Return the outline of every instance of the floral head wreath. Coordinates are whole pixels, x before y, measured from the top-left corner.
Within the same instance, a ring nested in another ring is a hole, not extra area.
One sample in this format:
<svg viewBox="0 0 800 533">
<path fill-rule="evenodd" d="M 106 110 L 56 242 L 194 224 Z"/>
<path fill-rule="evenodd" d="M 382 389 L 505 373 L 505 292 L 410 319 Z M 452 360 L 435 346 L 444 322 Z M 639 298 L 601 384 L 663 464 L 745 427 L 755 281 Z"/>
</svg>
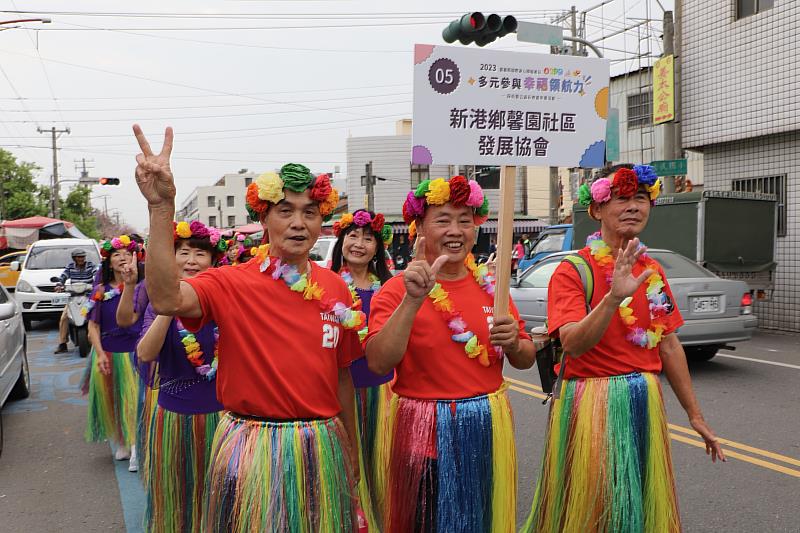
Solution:
<svg viewBox="0 0 800 533">
<path fill-rule="evenodd" d="M 228 244 L 226 240 L 221 238 L 221 232 L 216 228 L 208 226 L 197 220 L 189 222 L 182 221 L 174 224 L 174 240 L 180 239 L 199 238 L 208 238 L 212 246 L 216 252 L 221 253 L 225 252 L 228 248 Z"/>
<path fill-rule="evenodd" d="M 644 185 L 650 196 L 651 203 L 655 201 L 661 193 L 661 183 L 653 167 L 649 165 L 635 165 L 633 169 L 621 168 L 614 173 L 613 180 L 606 178 L 599 178 L 590 185 L 583 183 L 579 189 L 578 194 L 580 204 L 588 207 L 593 201 L 597 203 L 604 203 L 610 200 L 613 187 L 617 188 L 618 194 L 624 197 L 634 196 L 640 185 Z"/>
<path fill-rule="evenodd" d="M 338 192 L 331 184 L 329 175 L 323 174 L 315 177 L 308 168 L 300 164 L 290 163 L 283 166 L 278 173 L 268 172 L 261 175 L 252 183 L 248 186 L 246 196 L 248 212 L 253 220 L 258 220 L 259 216 L 267 211 L 271 204 L 276 204 L 285 198 L 284 189 L 300 193 L 310 188 L 312 199 L 318 202 L 320 211 L 325 221 L 330 220 L 337 205 L 339 197 Z"/>
<path fill-rule="evenodd" d="M 375 232 L 380 234 L 384 245 L 388 247 L 391 243 L 393 239 L 393 232 L 391 226 L 385 224 L 385 218 L 383 214 L 378 213 L 373 217 L 369 211 L 361 209 L 353 213 L 347 213 L 343 214 L 340 220 L 335 222 L 333 226 L 333 231 L 337 238 L 344 232 L 344 230 L 352 225 L 363 228 L 368 226 Z"/>
<path fill-rule="evenodd" d="M 127 235 L 121 235 L 102 242 L 100 247 L 101 255 L 104 259 L 110 257 L 115 250 L 120 250 L 125 249 L 135 254 L 139 251 L 139 245 Z"/>
<path fill-rule="evenodd" d="M 480 226 L 487 220 L 489 211 L 488 200 L 479 184 L 473 180 L 468 180 L 463 176 L 459 175 L 453 177 L 448 181 L 442 178 L 422 181 L 415 190 L 409 192 L 403 206 L 403 214 L 404 220 L 407 224 L 416 226 L 416 221 L 424 216 L 426 208 L 431 205 L 439 206 L 450 202 L 455 207 L 468 206 L 475 210 L 475 223 Z"/>
</svg>

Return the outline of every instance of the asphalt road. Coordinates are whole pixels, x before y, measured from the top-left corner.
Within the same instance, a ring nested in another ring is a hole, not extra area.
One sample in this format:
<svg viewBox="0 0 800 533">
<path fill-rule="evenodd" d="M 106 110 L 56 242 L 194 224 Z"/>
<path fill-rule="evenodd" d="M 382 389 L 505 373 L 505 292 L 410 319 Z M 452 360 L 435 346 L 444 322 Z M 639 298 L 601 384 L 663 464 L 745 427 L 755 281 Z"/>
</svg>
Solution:
<svg viewBox="0 0 800 533">
<path fill-rule="evenodd" d="M 707 420 L 724 442 L 729 462 L 712 464 L 705 454 L 666 382 L 665 387 L 682 521 L 686 532 L 800 532 L 800 336 L 760 334 L 752 342 L 740 344 L 737 352 L 726 352 L 707 363 L 691 365 L 695 389 Z M 2 410 L 6 442 L 0 462 L 0 532 L 43 532 L 140 531 L 143 506 L 141 487 L 136 475 L 127 472 L 127 462 L 115 462 L 108 444 L 86 444 L 83 438 L 87 408 L 76 387 L 87 362 L 74 352 L 52 355 L 56 342 L 56 323 L 41 323 L 28 336 L 33 391 L 30 399 L 9 403 Z M 518 521 L 522 524 L 530 508 L 539 467 L 547 415 L 539 388 L 536 369 L 525 372 L 507 370 L 515 414 L 519 469 Z"/>
</svg>

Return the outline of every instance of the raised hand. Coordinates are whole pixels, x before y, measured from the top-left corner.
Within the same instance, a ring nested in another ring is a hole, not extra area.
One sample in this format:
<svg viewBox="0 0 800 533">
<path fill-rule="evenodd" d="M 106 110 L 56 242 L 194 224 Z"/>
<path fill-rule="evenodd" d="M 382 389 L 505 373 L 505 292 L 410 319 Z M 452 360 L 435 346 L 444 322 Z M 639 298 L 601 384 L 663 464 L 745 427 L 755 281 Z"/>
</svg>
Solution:
<svg viewBox="0 0 800 533">
<path fill-rule="evenodd" d="M 148 202 L 149 206 L 153 207 L 165 204 L 173 204 L 176 192 L 174 181 L 169 161 L 173 145 L 173 131 L 171 127 L 166 128 L 163 146 L 160 153 L 155 156 L 139 125 L 135 123 L 133 130 L 142 153 L 136 156 L 137 165 L 135 173 L 136 180 L 142 194 Z"/>
<path fill-rule="evenodd" d="M 624 250 L 620 249 L 616 261 L 611 286 L 611 295 L 621 300 L 633 295 L 642 283 L 655 272 L 651 269 L 647 269 L 638 276 L 634 277 L 632 274 L 633 267 L 641 256 L 646 252 L 646 247 L 639 247 L 640 242 L 638 238 L 630 240 Z"/>
<path fill-rule="evenodd" d="M 426 258 L 425 237 L 418 237 L 415 249 L 415 260 L 411 262 L 404 272 L 404 280 L 407 296 L 413 301 L 421 305 L 427 295 L 433 288 L 436 282 L 436 276 L 441 268 L 448 259 L 446 255 L 439 256 L 431 265 Z"/>
<path fill-rule="evenodd" d="M 138 267 L 136 258 L 134 257 L 133 259 L 122 267 L 122 274 L 124 285 L 132 287 L 137 283 L 138 277 Z"/>
</svg>

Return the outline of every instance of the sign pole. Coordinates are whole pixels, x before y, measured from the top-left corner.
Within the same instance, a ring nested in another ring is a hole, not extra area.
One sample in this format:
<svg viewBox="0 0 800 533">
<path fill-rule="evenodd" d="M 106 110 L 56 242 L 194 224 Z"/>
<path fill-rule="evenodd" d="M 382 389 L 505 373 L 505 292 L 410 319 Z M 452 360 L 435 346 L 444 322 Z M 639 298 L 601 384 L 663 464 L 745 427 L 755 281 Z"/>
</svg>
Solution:
<svg viewBox="0 0 800 533">
<path fill-rule="evenodd" d="M 498 214 L 498 237 L 495 275 L 494 316 L 499 318 L 509 315 L 509 298 L 512 256 L 513 248 L 513 234 L 515 195 L 515 186 L 516 166 L 502 166 L 500 178 L 500 206 Z"/>
</svg>

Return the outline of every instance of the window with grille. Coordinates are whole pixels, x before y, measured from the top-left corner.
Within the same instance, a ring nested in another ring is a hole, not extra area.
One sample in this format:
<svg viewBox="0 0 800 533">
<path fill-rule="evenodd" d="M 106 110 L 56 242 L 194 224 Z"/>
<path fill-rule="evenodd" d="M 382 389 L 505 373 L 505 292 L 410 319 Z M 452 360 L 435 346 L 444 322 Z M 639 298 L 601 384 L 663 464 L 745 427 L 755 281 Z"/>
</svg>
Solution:
<svg viewBox="0 0 800 533">
<path fill-rule="evenodd" d="M 410 170 L 411 182 L 411 188 L 414 189 L 423 181 L 429 178 L 429 165 L 423 165 L 411 164 Z"/>
<path fill-rule="evenodd" d="M 737 8 L 736 14 L 738 19 L 750 16 L 764 11 L 770 9 L 774 6 L 774 0 L 736 0 Z"/>
<path fill-rule="evenodd" d="M 250 185 L 252 183 L 253 179 L 252 177 L 245 177 L 245 185 L 246 187 Z"/>
<path fill-rule="evenodd" d="M 216 227 L 217 223 L 217 217 L 215 216 L 209 216 L 209 220 L 208 225 Z"/>
<path fill-rule="evenodd" d="M 228 220 L 227 225 L 228 227 L 232 227 L 235 226 L 235 216 L 228 216 L 227 219 Z"/>
<path fill-rule="evenodd" d="M 786 175 L 778 175 L 774 176 L 733 180 L 732 185 L 732 191 L 749 192 L 775 195 L 777 200 L 777 233 L 779 237 L 784 237 L 787 233 L 786 187 Z"/>
<path fill-rule="evenodd" d="M 207 207 L 214 207 L 216 206 L 215 202 L 216 200 L 214 196 L 208 196 L 207 199 Z"/>
<path fill-rule="evenodd" d="M 226 200 L 227 204 L 227 207 L 234 207 L 235 205 L 235 198 L 236 197 L 228 195 Z"/>
<path fill-rule="evenodd" d="M 652 91 L 627 96 L 627 125 L 628 129 L 641 127 L 650 125 L 652 121 Z"/>
</svg>

